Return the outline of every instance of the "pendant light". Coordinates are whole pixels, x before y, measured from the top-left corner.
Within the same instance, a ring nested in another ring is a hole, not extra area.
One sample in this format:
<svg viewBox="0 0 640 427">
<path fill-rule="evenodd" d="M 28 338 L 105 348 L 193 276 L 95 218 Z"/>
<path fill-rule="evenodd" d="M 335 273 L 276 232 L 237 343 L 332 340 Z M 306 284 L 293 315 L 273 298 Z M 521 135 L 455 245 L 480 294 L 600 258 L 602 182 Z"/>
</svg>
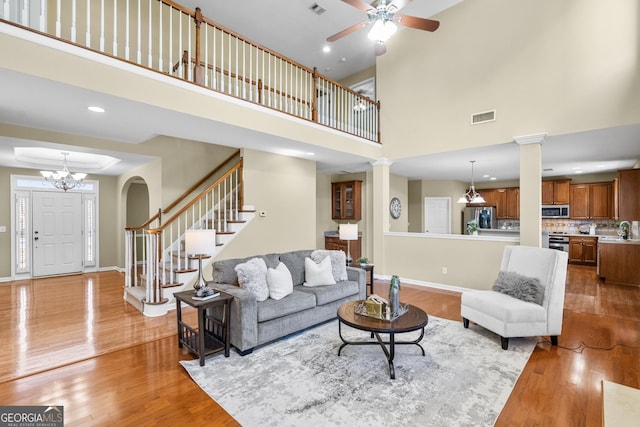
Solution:
<svg viewBox="0 0 640 427">
<path fill-rule="evenodd" d="M 471 184 L 468 191 L 458 200 L 458 203 L 463 203 L 465 204 L 470 203 L 477 204 L 481 203 L 485 203 L 484 199 L 480 194 L 476 192 L 474 182 L 474 165 L 475 161 L 470 161 L 471 165 Z"/>
</svg>

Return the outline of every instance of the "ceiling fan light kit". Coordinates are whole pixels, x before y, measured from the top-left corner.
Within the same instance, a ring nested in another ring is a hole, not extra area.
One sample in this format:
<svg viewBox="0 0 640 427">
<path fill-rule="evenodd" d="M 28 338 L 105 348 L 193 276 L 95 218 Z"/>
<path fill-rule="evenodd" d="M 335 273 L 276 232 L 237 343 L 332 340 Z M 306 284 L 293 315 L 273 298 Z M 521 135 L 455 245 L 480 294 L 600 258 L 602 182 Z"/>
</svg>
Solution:
<svg viewBox="0 0 640 427">
<path fill-rule="evenodd" d="M 397 31 L 397 25 L 433 32 L 439 27 L 439 22 L 423 18 L 405 15 L 397 14 L 397 12 L 412 0 L 394 0 L 387 4 L 387 0 L 381 0 L 377 7 L 374 7 L 362 0 L 341 0 L 344 2 L 368 14 L 368 21 L 359 23 L 345 29 L 327 38 L 327 41 L 332 42 L 369 25 L 374 24 L 368 34 L 369 39 L 376 41 L 375 48 L 376 57 L 386 52 L 386 47 L 384 43 L 387 40 Z"/>
</svg>

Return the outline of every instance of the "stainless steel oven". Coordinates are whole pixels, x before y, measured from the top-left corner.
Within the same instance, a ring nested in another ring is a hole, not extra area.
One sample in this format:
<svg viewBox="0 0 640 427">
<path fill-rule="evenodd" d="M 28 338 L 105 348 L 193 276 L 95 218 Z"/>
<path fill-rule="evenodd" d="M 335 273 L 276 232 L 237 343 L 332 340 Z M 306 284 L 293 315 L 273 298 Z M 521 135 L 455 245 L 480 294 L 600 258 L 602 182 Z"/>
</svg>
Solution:
<svg viewBox="0 0 640 427">
<path fill-rule="evenodd" d="M 569 236 L 564 235 L 550 234 L 549 237 L 549 248 L 566 252 L 569 252 Z"/>
</svg>

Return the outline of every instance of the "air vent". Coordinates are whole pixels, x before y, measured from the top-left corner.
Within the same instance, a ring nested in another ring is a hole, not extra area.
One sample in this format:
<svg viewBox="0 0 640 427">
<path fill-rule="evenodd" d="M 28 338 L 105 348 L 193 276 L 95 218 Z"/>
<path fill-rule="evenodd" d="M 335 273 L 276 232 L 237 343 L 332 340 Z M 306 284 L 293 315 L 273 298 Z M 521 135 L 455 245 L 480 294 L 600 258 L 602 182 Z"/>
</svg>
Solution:
<svg viewBox="0 0 640 427">
<path fill-rule="evenodd" d="M 471 124 L 478 124 L 493 121 L 497 120 L 496 119 L 496 110 L 492 110 L 490 111 L 482 112 L 473 114 Z"/>
<path fill-rule="evenodd" d="M 310 8 L 311 11 L 318 15 L 320 15 L 327 11 L 325 9 L 316 3 L 314 3 Z"/>
</svg>

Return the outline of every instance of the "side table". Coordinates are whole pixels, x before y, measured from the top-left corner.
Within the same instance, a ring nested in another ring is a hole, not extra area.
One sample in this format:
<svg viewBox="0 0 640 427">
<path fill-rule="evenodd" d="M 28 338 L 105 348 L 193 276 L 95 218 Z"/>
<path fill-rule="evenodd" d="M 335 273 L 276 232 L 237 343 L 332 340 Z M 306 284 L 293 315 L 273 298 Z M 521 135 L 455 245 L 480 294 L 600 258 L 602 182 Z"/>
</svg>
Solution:
<svg viewBox="0 0 640 427">
<path fill-rule="evenodd" d="M 178 335 L 178 346 L 187 348 L 199 358 L 200 366 L 204 366 L 206 356 L 220 352 L 224 350 L 225 357 L 229 357 L 230 347 L 230 307 L 233 297 L 221 291 L 219 296 L 204 301 L 193 299 L 195 291 L 191 290 L 176 293 L 175 292 Z M 198 324 L 197 330 L 182 320 L 181 302 L 198 309 Z M 223 318 L 219 320 L 207 314 L 207 309 L 223 305 Z"/>
<path fill-rule="evenodd" d="M 366 278 L 366 286 L 369 291 L 367 295 L 366 296 L 373 294 L 374 274 L 374 265 L 370 264 L 365 265 L 367 266 L 361 266 L 359 267 L 367 272 L 366 274 L 365 272 Z"/>
</svg>

